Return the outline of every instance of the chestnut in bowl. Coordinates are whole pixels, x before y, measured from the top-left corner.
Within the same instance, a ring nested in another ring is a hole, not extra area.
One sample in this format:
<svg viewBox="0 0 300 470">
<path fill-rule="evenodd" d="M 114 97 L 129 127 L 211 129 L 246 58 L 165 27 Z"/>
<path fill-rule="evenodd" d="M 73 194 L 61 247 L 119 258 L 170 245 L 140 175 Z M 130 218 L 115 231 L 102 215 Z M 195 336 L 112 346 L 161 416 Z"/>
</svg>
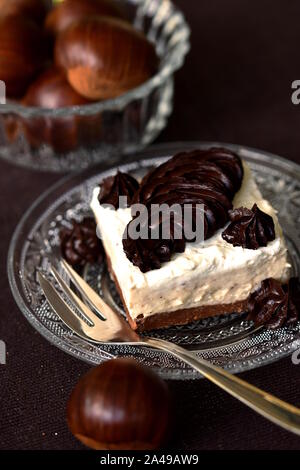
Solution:
<svg viewBox="0 0 300 470">
<path fill-rule="evenodd" d="M 8 114 L 3 117 L 3 128 L 6 139 L 6 141 L 10 144 L 14 144 L 19 135 L 19 127 L 20 121 L 19 117 L 13 114 Z"/>
<path fill-rule="evenodd" d="M 38 23 L 44 20 L 47 13 L 52 5 L 52 0 L 0 0 L 0 17 L 5 17 L 13 15 L 18 15 L 27 17 Z"/>
<path fill-rule="evenodd" d="M 113 1 L 109 0 L 65 0 L 56 6 L 48 14 L 45 23 L 45 27 L 48 32 L 55 36 L 64 30 L 74 22 L 79 20 L 87 16 L 93 16 L 98 15 L 105 16 L 118 17 L 122 18 L 123 14 Z"/>
<path fill-rule="evenodd" d="M 101 450 L 147 450 L 156 449 L 164 443 L 169 434 L 171 410 L 170 399 L 166 383 L 155 374 L 152 370 L 141 365 L 132 359 L 112 359 L 90 370 L 76 385 L 70 397 L 67 408 L 67 419 L 69 427 L 74 436 L 84 444 L 94 449 Z"/>
<path fill-rule="evenodd" d="M 87 98 L 96 100 L 114 98 L 140 85 L 151 77 L 158 69 L 158 59 L 153 44 L 141 33 L 137 31 L 128 23 L 124 21 L 106 17 L 97 17 L 93 18 L 86 18 L 73 24 L 58 36 L 55 47 L 55 63 L 64 70 L 71 86 L 80 94 Z"/>
<path fill-rule="evenodd" d="M 82 145 L 90 146 L 99 141 L 101 130 L 101 117 L 99 114 L 95 115 L 82 116 L 79 114 L 73 114 L 70 116 L 62 116 L 54 117 L 46 116 L 30 117 L 22 119 L 24 131 L 30 144 L 33 148 L 37 148 L 44 144 L 50 145 L 56 152 L 63 153 L 75 150 Z M 90 102 L 73 90 L 66 80 L 61 71 L 51 68 L 38 77 L 30 86 L 22 101 L 23 106 L 38 107 L 48 109 L 57 109 L 62 107 L 77 106 L 89 104 Z"/>
<path fill-rule="evenodd" d="M 25 17 L 17 16 L 8 16 L 0 19 L 0 80 L 4 81 L 6 85 L 6 89 L 8 97 L 20 97 L 25 91 L 30 82 L 44 65 L 46 60 L 46 53 L 44 37 L 42 32 L 35 23 Z"/>
</svg>

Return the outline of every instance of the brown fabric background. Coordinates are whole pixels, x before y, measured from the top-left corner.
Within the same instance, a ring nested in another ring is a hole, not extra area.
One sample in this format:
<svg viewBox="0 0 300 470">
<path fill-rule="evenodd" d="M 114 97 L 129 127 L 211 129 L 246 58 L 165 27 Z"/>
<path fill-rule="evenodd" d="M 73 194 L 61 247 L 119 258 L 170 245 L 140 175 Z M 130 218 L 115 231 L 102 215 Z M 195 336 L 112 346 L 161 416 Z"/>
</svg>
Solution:
<svg viewBox="0 0 300 470">
<path fill-rule="evenodd" d="M 175 108 L 167 128 L 160 137 L 159 141 L 192 140 L 212 140 L 244 144 L 268 150 L 299 162 L 300 136 L 300 108 L 291 104 L 291 81 L 300 78 L 299 28 L 300 4 L 298 0 L 225 0 L 177 0 L 192 28 L 192 50 L 183 69 L 177 74 Z M 7 344 L 7 366 L 0 366 L 0 449 L 82 449 L 81 445 L 70 435 L 65 422 L 65 406 L 68 395 L 80 376 L 88 370 L 88 366 L 70 357 L 47 343 L 25 320 L 15 304 L 9 289 L 6 273 L 6 259 L 10 238 L 21 216 L 38 195 L 57 180 L 58 176 L 19 169 L 0 161 L 0 257 L 0 336 Z M 177 412 L 177 419 L 170 447 L 178 450 L 223 449 L 299 449 L 299 439 L 267 422 L 205 380 L 190 382 L 169 382 Z M 244 379 L 277 395 L 283 399 L 300 406 L 300 366 L 296 366 L 287 358 L 269 366 L 242 374 Z"/>
</svg>

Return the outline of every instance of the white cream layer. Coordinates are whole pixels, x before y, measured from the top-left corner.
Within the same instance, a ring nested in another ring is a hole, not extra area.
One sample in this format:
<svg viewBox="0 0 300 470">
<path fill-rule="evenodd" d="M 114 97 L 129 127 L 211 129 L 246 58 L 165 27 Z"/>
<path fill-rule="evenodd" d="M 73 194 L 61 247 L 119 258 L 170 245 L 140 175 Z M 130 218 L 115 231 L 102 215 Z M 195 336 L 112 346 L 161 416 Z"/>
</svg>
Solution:
<svg viewBox="0 0 300 470">
<path fill-rule="evenodd" d="M 256 202 L 260 209 L 272 216 L 275 224 L 276 238 L 265 247 L 253 250 L 233 246 L 222 239 L 221 234 L 224 228 L 203 243 L 187 243 L 185 252 L 173 256 L 171 261 L 163 264 L 160 269 L 143 273 L 128 260 L 123 250 L 122 243 L 122 235 L 127 224 L 131 219 L 130 209 L 124 209 L 112 210 L 101 206 L 98 201 L 99 187 L 95 188 L 91 205 L 100 230 L 105 250 L 111 261 L 112 268 L 118 280 L 130 315 L 134 319 L 142 313 L 145 317 L 157 313 L 206 305 L 225 304 L 233 303 L 245 299 L 260 283 L 264 278 L 272 277 L 283 282 L 289 278 L 289 266 L 287 262 L 287 252 L 282 232 L 274 209 L 262 196 L 248 166 L 244 164 L 244 175 L 242 187 L 236 195 L 233 202 L 234 207 L 246 207 L 251 208 Z"/>
</svg>

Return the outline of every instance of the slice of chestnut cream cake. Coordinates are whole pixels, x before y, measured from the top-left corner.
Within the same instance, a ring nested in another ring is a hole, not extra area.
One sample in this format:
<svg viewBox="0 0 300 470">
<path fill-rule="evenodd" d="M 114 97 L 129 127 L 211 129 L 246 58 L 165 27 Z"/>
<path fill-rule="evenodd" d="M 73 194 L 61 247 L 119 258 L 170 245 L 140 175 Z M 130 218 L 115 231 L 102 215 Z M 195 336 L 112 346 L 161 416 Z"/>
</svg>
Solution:
<svg viewBox="0 0 300 470">
<path fill-rule="evenodd" d="M 238 155 L 224 148 L 213 148 L 177 154 L 148 173 L 139 184 L 131 175 L 119 172 L 114 176 L 107 178 L 94 190 L 91 205 L 102 239 L 110 272 L 120 294 L 130 324 L 134 329 L 145 330 L 190 322 L 204 317 L 245 311 L 250 294 L 258 288 L 263 280 L 272 278 L 282 283 L 288 282 L 290 273 L 285 242 L 275 209 L 262 195 L 255 181 L 250 168 Z M 191 242 L 182 237 L 178 240 L 172 231 L 169 239 L 133 239 L 128 235 L 130 226 L 134 221 L 130 206 L 136 203 L 149 207 L 154 204 L 204 204 L 204 240 Z M 126 196 L 130 207 L 119 207 L 119 196 Z"/>
</svg>

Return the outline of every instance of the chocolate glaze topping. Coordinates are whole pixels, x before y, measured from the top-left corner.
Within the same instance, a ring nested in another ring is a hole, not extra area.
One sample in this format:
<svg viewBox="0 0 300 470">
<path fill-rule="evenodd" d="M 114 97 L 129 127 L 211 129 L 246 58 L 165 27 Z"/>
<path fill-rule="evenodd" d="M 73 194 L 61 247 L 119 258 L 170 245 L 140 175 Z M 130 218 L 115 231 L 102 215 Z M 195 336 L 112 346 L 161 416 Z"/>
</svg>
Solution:
<svg viewBox="0 0 300 470">
<path fill-rule="evenodd" d="M 97 236 L 96 229 L 96 224 L 93 218 L 85 218 L 82 222 L 78 223 L 74 220 L 72 228 L 63 228 L 60 232 L 61 249 L 62 255 L 68 263 L 77 268 L 84 266 L 87 263 L 100 263 L 103 259 L 103 249 L 101 241 Z"/>
<path fill-rule="evenodd" d="M 269 329 L 279 328 L 285 324 L 288 325 L 297 321 L 299 317 L 300 301 L 300 284 L 298 278 L 291 278 L 289 282 L 283 285 L 278 281 L 272 278 L 268 278 L 262 282 L 260 287 L 249 296 L 248 303 L 248 315 L 247 319 L 254 321 L 255 326 L 265 325 Z"/>
<path fill-rule="evenodd" d="M 227 228 L 223 231 L 222 236 L 223 239 L 234 246 L 239 246 L 250 249 L 258 249 L 259 247 L 266 246 L 268 242 L 275 239 L 275 232 L 274 223 L 272 217 L 260 210 L 256 204 L 254 204 L 251 210 L 243 207 L 238 208 L 229 212 L 229 215 L 231 222 Z"/>
<path fill-rule="evenodd" d="M 178 154 L 149 173 L 143 180 L 138 191 L 134 195 L 131 203 L 143 203 L 149 210 L 148 214 L 150 218 L 150 205 L 155 204 L 165 204 L 169 205 L 178 204 L 182 207 L 186 204 L 192 204 L 194 217 L 196 213 L 196 204 L 204 204 L 204 239 L 209 238 L 228 221 L 228 212 L 232 207 L 232 199 L 241 186 L 243 175 L 243 168 L 239 156 L 228 150 L 221 148 L 213 148 L 208 150 L 198 150 Z M 158 240 L 144 239 L 132 240 L 128 234 L 131 225 L 135 223 L 134 217 L 126 228 L 123 238 L 123 248 L 129 260 L 143 272 L 160 268 L 162 262 L 169 261 L 174 253 L 183 252 L 185 248 L 185 240 L 182 227 L 171 223 L 171 238 L 163 239 L 161 235 Z M 144 221 L 147 226 L 151 225 L 145 214 Z M 158 223 L 162 225 L 162 216 Z"/>
<path fill-rule="evenodd" d="M 139 187 L 139 183 L 129 174 L 118 171 L 117 175 L 105 178 L 101 184 L 99 198 L 99 202 L 102 204 L 112 204 L 117 210 L 119 207 L 119 196 L 127 196 L 127 202 L 130 206 L 133 196 Z"/>
</svg>

